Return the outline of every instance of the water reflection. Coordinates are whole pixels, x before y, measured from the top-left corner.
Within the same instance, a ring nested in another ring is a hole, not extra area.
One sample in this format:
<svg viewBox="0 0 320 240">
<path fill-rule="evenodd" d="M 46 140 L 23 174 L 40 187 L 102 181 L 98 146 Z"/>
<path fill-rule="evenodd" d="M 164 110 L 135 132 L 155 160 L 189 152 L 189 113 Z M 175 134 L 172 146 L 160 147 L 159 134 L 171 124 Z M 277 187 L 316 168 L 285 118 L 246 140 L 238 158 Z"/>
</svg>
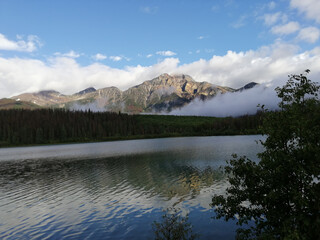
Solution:
<svg viewBox="0 0 320 240">
<path fill-rule="evenodd" d="M 193 138 L 193 147 L 187 147 L 190 143 L 190 139 L 186 139 L 187 144 L 177 144 L 175 149 L 169 144 L 170 148 L 163 148 L 159 151 L 111 156 L 91 159 L 36 159 L 9 161 L 2 161 L 0 165 L 0 238 L 16 239 L 21 238 L 67 238 L 76 239 L 83 238 L 138 239 L 149 238 L 152 233 L 151 222 L 162 214 L 162 210 L 174 206 L 190 213 L 190 218 L 202 233 L 203 237 L 215 234 L 227 237 L 233 236 L 232 231 L 228 233 L 221 232 L 222 227 L 212 231 L 210 219 L 211 210 L 209 205 L 213 194 L 223 192 L 227 184 L 224 174 L 219 168 L 236 148 L 242 146 L 241 150 L 254 156 L 259 150 L 253 141 L 253 137 L 248 136 L 232 148 L 233 143 L 229 140 L 224 143 L 213 139 L 210 144 L 202 139 Z M 232 227 L 218 223 L 228 229 Z"/>
<path fill-rule="evenodd" d="M 121 193 L 126 194 L 122 189 L 128 189 L 142 193 L 147 193 L 149 197 L 158 196 L 169 200 L 174 197 L 180 198 L 184 198 L 188 197 L 193 198 L 199 194 L 201 189 L 212 186 L 224 179 L 224 175 L 220 169 L 209 166 L 203 167 L 200 169 L 192 165 L 192 162 L 186 160 L 183 166 L 179 160 L 187 158 L 182 154 L 171 152 L 167 153 L 143 154 L 119 157 L 112 157 L 104 159 L 72 160 L 26 160 L 22 162 L 17 161 L 11 162 L 5 162 L 0 165 L 0 183 L 1 191 L 8 192 L 15 191 L 14 186 L 19 186 L 19 192 L 21 192 L 21 187 L 26 188 L 29 193 L 34 192 L 50 187 L 50 192 L 57 190 L 58 193 L 62 188 L 81 189 L 86 190 L 86 193 L 96 197 L 100 195 L 108 195 L 109 191 L 113 191 L 113 194 Z M 43 191 L 39 192 L 43 197 Z"/>
</svg>

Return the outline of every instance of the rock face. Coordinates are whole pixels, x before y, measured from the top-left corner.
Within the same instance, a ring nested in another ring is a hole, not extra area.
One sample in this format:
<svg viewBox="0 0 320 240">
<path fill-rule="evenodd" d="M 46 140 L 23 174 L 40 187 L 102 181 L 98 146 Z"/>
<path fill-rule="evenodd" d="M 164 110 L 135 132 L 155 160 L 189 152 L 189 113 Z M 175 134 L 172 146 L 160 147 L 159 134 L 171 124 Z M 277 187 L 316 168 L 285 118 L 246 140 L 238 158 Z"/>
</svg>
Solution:
<svg viewBox="0 0 320 240">
<path fill-rule="evenodd" d="M 123 100 L 126 107 L 126 111 L 131 112 L 131 111 L 135 112 L 136 111 L 140 112 L 144 111 L 148 112 L 157 111 L 155 112 L 164 111 L 169 111 L 174 108 L 181 107 L 196 98 L 204 100 L 213 96 L 219 93 L 224 93 L 228 91 L 233 91 L 232 89 L 215 86 L 206 82 L 197 82 L 187 75 L 177 75 L 171 76 L 167 74 L 163 74 L 158 77 L 131 88 L 123 92 Z"/>
<path fill-rule="evenodd" d="M 64 95 L 54 91 L 43 91 L 36 93 L 26 93 L 12 98 L 24 101 L 31 102 L 40 106 L 49 107 L 57 107 L 71 109 L 82 109 L 86 106 L 91 109 L 95 108 L 99 110 L 120 111 L 129 113 L 152 112 L 171 111 L 172 109 L 181 107 L 187 104 L 197 98 L 203 100 L 211 98 L 218 94 L 238 91 L 228 87 L 217 86 L 207 82 L 197 82 L 187 75 L 175 75 L 163 74 L 151 80 L 146 81 L 139 85 L 135 86 L 123 91 L 115 87 L 109 87 L 96 90 L 95 88 L 91 87 L 72 95 Z"/>
<path fill-rule="evenodd" d="M 90 87 L 77 93 L 74 95 L 81 95 L 93 92 L 97 91 L 96 90 L 96 89 L 92 87 Z"/>
</svg>

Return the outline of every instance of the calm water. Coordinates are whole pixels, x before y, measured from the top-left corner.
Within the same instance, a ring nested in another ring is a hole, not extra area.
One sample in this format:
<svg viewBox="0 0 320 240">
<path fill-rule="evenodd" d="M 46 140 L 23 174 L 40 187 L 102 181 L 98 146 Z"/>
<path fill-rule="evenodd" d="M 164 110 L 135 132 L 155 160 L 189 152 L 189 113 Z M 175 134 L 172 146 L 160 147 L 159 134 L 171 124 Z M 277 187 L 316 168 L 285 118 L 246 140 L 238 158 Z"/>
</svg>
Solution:
<svg viewBox="0 0 320 240">
<path fill-rule="evenodd" d="M 261 152 L 262 147 L 254 142 L 262 136 L 231 136 L 229 137 L 197 137 L 139 140 L 83 144 L 0 149 L 0 239 L 152 239 L 152 221 L 161 221 L 162 211 L 170 207 L 178 208 L 184 214 L 189 213 L 189 219 L 193 226 L 193 231 L 200 234 L 202 239 L 233 239 L 236 227 L 234 223 L 215 220 L 211 218 L 215 214 L 210 207 L 211 197 L 216 193 L 223 193 L 228 184 L 220 168 L 233 152 L 256 159 L 256 153 Z"/>
</svg>

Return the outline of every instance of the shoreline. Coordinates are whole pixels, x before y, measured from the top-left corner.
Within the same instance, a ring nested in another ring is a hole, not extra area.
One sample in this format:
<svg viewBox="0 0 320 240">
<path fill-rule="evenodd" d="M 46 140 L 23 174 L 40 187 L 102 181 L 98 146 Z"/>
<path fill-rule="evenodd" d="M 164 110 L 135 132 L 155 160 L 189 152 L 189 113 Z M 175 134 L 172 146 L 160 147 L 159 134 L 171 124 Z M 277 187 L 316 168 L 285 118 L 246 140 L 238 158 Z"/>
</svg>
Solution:
<svg viewBox="0 0 320 240">
<path fill-rule="evenodd" d="M 0 145 L 0 150 L 3 149 L 9 148 L 30 147 L 48 146 L 61 145 L 83 144 L 90 143 L 112 142 L 120 141 L 135 140 L 154 139 L 169 138 L 190 137 L 204 137 L 225 136 L 236 136 L 257 135 L 261 135 L 261 133 L 257 132 L 252 132 L 248 133 L 244 133 L 224 134 L 224 133 L 213 135 L 195 135 L 189 134 L 185 135 L 179 134 L 173 134 L 151 135 L 145 135 L 143 136 L 139 135 L 124 137 L 112 137 L 105 139 L 88 140 L 78 141 L 69 141 L 57 142 L 38 144 L 23 144 L 11 145 L 13 144 L 7 145 Z"/>
</svg>

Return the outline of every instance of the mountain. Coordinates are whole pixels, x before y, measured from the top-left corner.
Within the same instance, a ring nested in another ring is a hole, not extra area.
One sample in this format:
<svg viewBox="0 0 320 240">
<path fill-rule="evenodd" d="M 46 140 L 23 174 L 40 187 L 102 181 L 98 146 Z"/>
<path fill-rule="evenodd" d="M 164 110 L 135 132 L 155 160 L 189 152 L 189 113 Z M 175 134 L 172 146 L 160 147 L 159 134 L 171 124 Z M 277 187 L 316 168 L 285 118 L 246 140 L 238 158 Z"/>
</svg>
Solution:
<svg viewBox="0 0 320 240">
<path fill-rule="evenodd" d="M 236 91 L 240 91 L 241 92 L 245 90 L 247 90 L 253 88 L 258 85 L 260 84 L 253 82 L 251 82 L 247 84 L 246 85 L 236 90 Z"/>
<path fill-rule="evenodd" d="M 204 100 L 213 96 L 219 93 L 224 93 L 229 91 L 233 91 L 233 89 L 216 86 L 206 82 L 197 82 L 187 75 L 177 75 L 171 76 L 167 74 L 163 74 L 158 77 L 131 88 L 123 92 L 123 101 L 126 107 L 126 111 L 150 112 L 155 111 L 157 112 L 162 111 L 169 111 L 174 108 L 181 107 L 190 102 L 194 99 L 197 98 Z"/>
<path fill-rule="evenodd" d="M 59 107 L 63 107 L 63 105 L 59 105 L 59 104 L 64 103 L 70 101 L 70 97 L 62 94 L 56 91 L 50 90 L 46 91 L 41 91 L 37 93 L 24 93 L 20 95 L 11 98 L 13 99 L 28 102 L 44 107 L 48 107 L 54 105 L 58 105 Z"/>
<path fill-rule="evenodd" d="M 92 87 L 90 87 L 88 88 L 83 90 L 75 94 L 76 95 L 81 95 L 93 92 L 97 91 L 96 90 L 96 89 Z"/>
<path fill-rule="evenodd" d="M 64 95 L 55 91 L 41 91 L 37 93 L 25 93 L 11 98 L 13 99 L 23 101 L 31 102 L 40 106 L 47 107 L 54 107 L 72 109 L 89 109 L 96 111 L 120 111 L 129 113 L 152 112 L 170 111 L 173 109 L 181 107 L 196 99 L 206 100 L 211 98 L 218 94 L 239 91 L 228 87 L 219 86 L 206 82 L 197 82 L 188 75 L 175 75 L 163 74 L 153 79 L 143 82 L 143 83 L 123 91 L 115 87 L 109 87 L 96 90 L 95 88 L 91 87 L 72 95 Z M 245 86 L 244 89 L 250 88 L 254 84 L 250 83 L 252 85 Z"/>
<path fill-rule="evenodd" d="M 0 110 L 7 109 L 35 109 L 39 108 L 39 106 L 30 102 L 23 101 L 11 99 L 5 98 L 1 99 L 0 100 Z"/>
</svg>

